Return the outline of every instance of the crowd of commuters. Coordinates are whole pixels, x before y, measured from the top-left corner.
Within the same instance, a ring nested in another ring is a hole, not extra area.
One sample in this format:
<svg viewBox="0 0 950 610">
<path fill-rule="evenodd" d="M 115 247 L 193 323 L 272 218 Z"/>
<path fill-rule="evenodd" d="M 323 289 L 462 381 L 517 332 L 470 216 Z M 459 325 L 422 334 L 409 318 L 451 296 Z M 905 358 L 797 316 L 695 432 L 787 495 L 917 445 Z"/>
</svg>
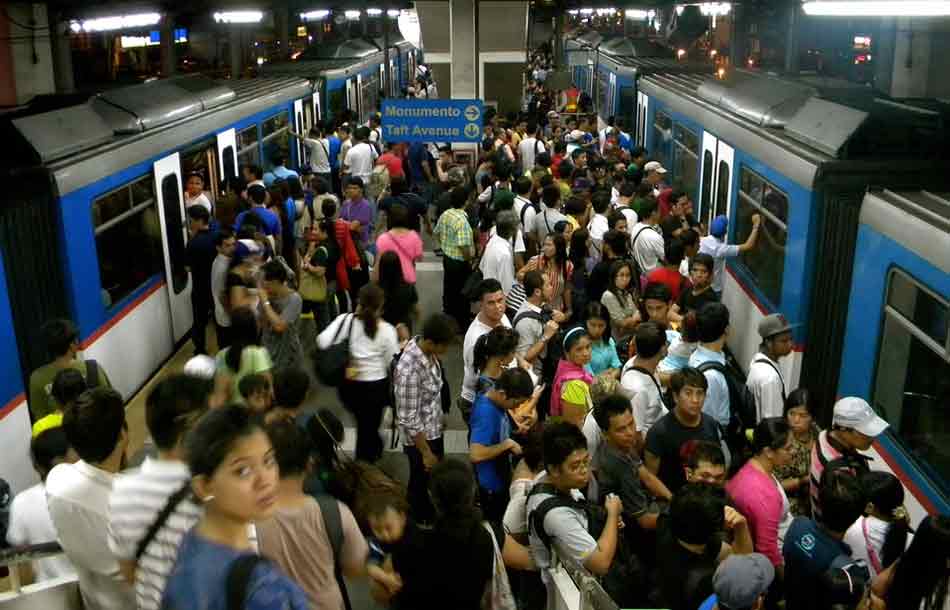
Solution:
<svg viewBox="0 0 950 610">
<path fill-rule="evenodd" d="M 756 246 L 759 218 L 745 243 L 729 246 L 725 216 L 704 227 L 694 219 L 688 195 L 666 185 L 667 170 L 633 142 L 619 118 L 599 132 L 576 88 L 557 93 L 543 88 L 551 60 L 543 51 L 531 59 L 529 88 L 522 114 L 486 117 L 482 155 L 473 176 L 443 147 L 383 141 L 378 125 L 319 125 L 300 137 L 310 152 L 299 174 L 275 157 L 272 171 L 244 167 L 244 183 L 230 189 L 242 200 L 234 222 L 222 222 L 197 182 L 189 182 L 195 358 L 150 388 L 144 413 L 150 440 L 142 466 L 127 469 L 129 433 L 123 400 L 98 362 L 79 358 L 79 335 L 73 323 L 56 319 L 45 326 L 51 362 L 31 374 L 32 458 L 41 482 L 15 496 L 7 538 L 12 545 L 59 541 L 65 556 L 34 562 L 36 580 L 76 574 L 86 609 L 350 609 L 346 580 L 366 579 L 377 602 L 396 609 L 542 609 L 552 602 L 554 555 L 587 568 L 619 606 L 680 609 L 940 609 L 947 597 L 950 517 L 927 516 L 912 533 L 899 480 L 872 468 L 864 453 L 888 425 L 859 397 L 816 406 L 805 388 L 787 388 L 784 359 L 792 351 L 795 328 L 778 313 L 759 322 L 760 347 L 741 380 L 725 349 L 733 321 L 720 299 L 725 259 Z M 443 311 L 420 317 L 416 265 L 423 257 L 423 230 L 436 240 L 443 265 Z M 312 372 L 336 391 L 356 423 L 355 455 L 342 452 L 343 423 L 327 409 L 307 410 Z M 405 486 L 376 467 L 384 449 L 379 431 L 385 408 L 390 407 L 410 472 Z M 456 404 L 468 429 L 468 460 L 446 457 L 446 416 Z M 460 348 L 464 370 L 461 388 L 450 388 L 442 357 Z M 217 352 L 210 358 L 205 325 L 213 315 Z M 831 428 L 818 430 L 817 414 L 831 408 Z M 424 75 L 415 93 L 435 91 Z"/>
</svg>

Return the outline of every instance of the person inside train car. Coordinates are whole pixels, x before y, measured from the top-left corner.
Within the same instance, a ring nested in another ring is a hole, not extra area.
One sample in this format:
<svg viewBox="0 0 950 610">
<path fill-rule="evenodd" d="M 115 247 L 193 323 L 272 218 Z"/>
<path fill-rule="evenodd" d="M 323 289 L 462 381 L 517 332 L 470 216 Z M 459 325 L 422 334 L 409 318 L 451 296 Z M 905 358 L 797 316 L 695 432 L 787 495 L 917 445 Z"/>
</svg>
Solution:
<svg viewBox="0 0 950 610">
<path fill-rule="evenodd" d="M 185 251 L 185 269 L 191 273 L 192 283 L 191 299 L 193 323 L 190 335 L 196 354 L 207 354 L 206 331 L 214 301 L 212 294 L 211 278 L 213 265 L 218 253 L 214 236 L 209 229 L 210 213 L 203 205 L 194 205 L 187 209 L 190 236 Z"/>
<path fill-rule="evenodd" d="M 208 400 L 212 387 L 210 381 L 183 374 L 173 374 L 159 381 L 147 396 L 145 408 L 146 427 L 157 448 L 157 457 L 147 457 L 140 468 L 116 475 L 109 498 L 108 547 L 118 560 L 124 576 L 134 587 L 138 610 L 158 610 L 162 592 L 177 555 L 178 547 L 185 532 L 196 523 L 204 508 L 193 500 L 178 500 L 182 488 L 190 479 L 190 473 L 182 455 L 182 445 L 185 434 L 208 408 Z M 175 507 L 166 514 L 163 508 L 170 503 Z"/>
<path fill-rule="evenodd" d="M 290 129 L 289 131 L 290 135 L 301 140 L 307 149 L 308 153 L 309 166 L 314 176 L 330 181 L 332 171 L 330 142 L 326 137 L 321 124 L 317 123 L 310 128 L 308 135 L 300 134 Z"/>
<path fill-rule="evenodd" d="M 723 440 L 722 432 L 717 422 L 702 411 L 708 385 L 706 378 L 696 368 L 686 367 L 673 375 L 670 382 L 670 389 L 674 399 L 674 408 L 655 423 L 647 433 L 644 457 L 645 464 L 650 471 L 659 477 L 669 490 L 674 493 L 686 482 L 686 475 L 682 463 L 681 450 L 684 444 L 693 440 L 701 440 L 721 444 Z"/>
<path fill-rule="evenodd" d="M 657 525 L 657 561 L 661 599 L 665 607 L 675 610 L 694 610 L 713 593 L 713 575 L 721 562 L 734 555 L 747 555 L 753 552 L 753 544 L 748 522 L 742 514 L 727 505 L 725 493 L 721 490 L 701 483 L 689 483 L 674 491 L 669 511 L 659 517 Z M 732 544 L 725 541 L 731 532 Z"/>
<path fill-rule="evenodd" d="M 811 610 L 818 607 L 818 585 L 821 574 L 830 568 L 841 567 L 852 562 L 851 549 L 843 540 L 846 531 L 862 514 L 866 505 L 867 497 L 857 477 L 842 469 L 830 471 L 821 481 L 820 490 L 821 504 L 825 509 L 821 521 L 799 516 L 793 520 L 786 534 L 782 549 L 785 568 L 784 573 L 787 610 Z"/>
<path fill-rule="evenodd" d="M 656 366 L 667 354 L 667 338 L 662 326 L 655 322 L 644 322 L 636 328 L 634 337 L 638 354 L 624 365 L 620 377 L 621 391 L 628 400 L 634 417 L 635 446 L 638 452 L 642 448 L 643 442 L 653 425 L 669 412 L 663 401 L 663 395 L 659 380 L 656 375 Z"/>
<path fill-rule="evenodd" d="M 124 468 L 129 437 L 123 398 L 113 389 L 99 386 L 83 393 L 64 414 L 63 425 L 67 440 L 78 456 L 79 462 L 57 464 L 46 477 L 46 491 L 51 520 L 58 534 L 58 539 L 66 556 L 76 568 L 84 607 L 90 610 L 126 610 L 135 606 L 134 590 L 123 575 L 119 562 L 108 547 L 109 516 L 108 505 L 116 474 Z"/>
<path fill-rule="evenodd" d="M 64 319 L 53 319 L 42 326 L 42 333 L 52 360 L 47 364 L 33 371 L 29 380 L 29 405 L 34 422 L 56 411 L 56 404 L 52 394 L 52 384 L 59 371 L 70 368 L 80 372 L 89 387 L 112 387 L 109 378 L 103 366 L 93 359 L 80 360 L 77 355 L 80 349 L 79 332 L 72 321 Z"/>
<path fill-rule="evenodd" d="M 74 463 L 78 457 L 69 445 L 60 419 L 58 423 L 34 434 L 30 444 L 30 455 L 33 467 L 41 481 L 19 493 L 13 499 L 9 508 L 9 523 L 6 533 L 6 543 L 13 546 L 32 545 L 57 541 L 57 533 L 51 519 L 45 489 L 45 481 L 50 471 L 59 463 Z M 20 566 L 21 584 L 28 584 L 76 574 L 76 570 L 67 557 L 59 555 L 36 560 Z"/>
<path fill-rule="evenodd" d="M 242 173 L 245 183 L 245 189 L 247 189 L 254 185 L 259 185 L 266 188 L 263 180 L 264 172 L 260 166 L 255 164 L 248 164 L 243 166 L 242 167 Z"/>
<path fill-rule="evenodd" d="M 656 200 L 646 199 L 641 201 L 639 209 L 639 221 L 630 230 L 631 252 L 641 275 L 635 281 L 639 284 L 648 274 L 661 267 L 664 255 L 665 246 L 662 234 L 658 226 L 660 218 Z"/>
<path fill-rule="evenodd" d="M 843 469 L 857 476 L 870 471 L 870 457 L 862 453 L 870 448 L 875 438 L 885 431 L 890 424 L 879 417 L 864 399 L 857 397 L 843 397 L 834 404 L 831 429 L 821 431 L 812 449 L 810 465 L 810 491 L 813 517 L 817 520 L 821 520 L 824 512 L 819 492 L 823 474 L 829 463 L 836 469 Z"/>
<path fill-rule="evenodd" d="M 344 177 L 355 178 L 360 178 L 364 184 L 368 183 L 371 177 L 373 168 L 378 155 L 372 145 L 368 143 L 369 135 L 369 129 L 361 126 L 356 128 L 353 133 L 353 144 L 346 152 L 343 161 L 343 170 Z"/>
<path fill-rule="evenodd" d="M 758 323 L 758 332 L 761 338 L 759 349 L 749 364 L 746 385 L 755 400 L 757 421 L 772 417 L 782 417 L 787 394 L 786 384 L 778 363 L 780 359 L 791 354 L 793 349 L 792 326 L 782 314 L 776 313 L 765 317 Z"/>
<path fill-rule="evenodd" d="M 739 245 L 730 245 L 726 243 L 728 224 L 728 218 L 723 215 L 715 217 L 709 226 L 709 235 L 703 237 L 700 241 L 699 252 L 712 256 L 714 260 L 714 266 L 712 280 L 712 287 L 718 297 L 722 294 L 725 270 L 726 259 L 736 257 L 755 248 L 761 223 L 761 217 L 758 213 L 751 216 L 752 228 L 750 234 L 744 243 Z"/>
<path fill-rule="evenodd" d="M 199 205 L 207 210 L 210 215 L 212 212 L 212 205 L 210 200 L 204 190 L 205 183 L 202 173 L 196 171 L 189 174 L 187 180 L 184 195 L 184 201 L 186 210 L 195 205 Z"/>
<path fill-rule="evenodd" d="M 160 609 L 209 610 L 228 607 L 227 599 L 238 591 L 243 594 L 245 609 L 278 608 L 289 610 L 305 610 L 309 605 L 304 591 L 273 564 L 258 557 L 249 535 L 249 525 L 272 517 L 277 507 L 279 469 L 271 442 L 259 421 L 245 409 L 237 405 L 209 411 L 186 435 L 184 453 L 191 475 L 190 484 L 183 488 L 182 500 L 193 497 L 204 506 L 204 515 L 183 536 L 161 600 Z M 227 586 L 231 573 L 239 586 Z"/>
<path fill-rule="evenodd" d="M 270 159 L 273 167 L 268 171 L 264 173 L 263 178 L 264 186 L 269 187 L 278 179 L 286 180 L 291 177 L 297 177 L 299 180 L 299 173 L 284 166 L 286 159 L 283 152 L 278 152 L 272 154 Z"/>
</svg>

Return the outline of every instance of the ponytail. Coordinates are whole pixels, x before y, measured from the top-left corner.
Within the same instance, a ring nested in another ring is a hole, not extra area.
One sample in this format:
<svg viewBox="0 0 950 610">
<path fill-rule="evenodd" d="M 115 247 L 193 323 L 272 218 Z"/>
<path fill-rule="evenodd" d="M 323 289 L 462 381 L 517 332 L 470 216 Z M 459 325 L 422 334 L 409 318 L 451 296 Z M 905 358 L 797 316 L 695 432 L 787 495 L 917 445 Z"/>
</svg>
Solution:
<svg viewBox="0 0 950 610">
<path fill-rule="evenodd" d="M 379 323 L 379 312 L 383 305 L 384 301 L 384 294 L 381 288 L 375 284 L 370 283 L 363 286 L 360 290 L 358 296 L 359 308 L 358 317 L 363 324 L 366 335 L 371 339 L 375 338 Z"/>
<path fill-rule="evenodd" d="M 894 563 L 904 552 L 906 548 L 908 536 L 911 531 L 909 523 L 909 515 L 904 507 L 900 506 L 892 512 L 893 519 L 890 523 L 882 546 L 881 559 L 882 568 L 885 569 Z"/>
<path fill-rule="evenodd" d="M 889 523 L 882 548 L 880 560 L 882 569 L 885 569 L 904 553 L 910 528 L 909 523 L 909 517 L 903 505 L 905 496 L 903 486 L 897 477 L 890 473 L 879 471 L 872 471 L 862 475 L 860 479 L 861 486 L 865 489 L 868 500 L 879 514 L 883 515 Z"/>
</svg>

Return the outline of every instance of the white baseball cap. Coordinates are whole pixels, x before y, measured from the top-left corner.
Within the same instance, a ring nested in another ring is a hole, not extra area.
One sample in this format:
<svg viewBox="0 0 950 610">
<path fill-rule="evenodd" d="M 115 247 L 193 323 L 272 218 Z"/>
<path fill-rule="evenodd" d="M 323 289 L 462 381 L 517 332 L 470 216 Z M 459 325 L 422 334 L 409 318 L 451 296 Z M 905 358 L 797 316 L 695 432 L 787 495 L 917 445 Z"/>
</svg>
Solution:
<svg viewBox="0 0 950 610">
<path fill-rule="evenodd" d="M 877 437 L 889 426 L 888 422 L 879 417 L 865 400 L 857 397 L 845 397 L 835 403 L 833 411 L 833 424 L 842 427 L 852 429 L 869 437 Z"/>
<path fill-rule="evenodd" d="M 214 378 L 216 371 L 216 363 L 215 359 L 207 355 L 195 355 L 186 362 L 183 369 L 184 374 L 196 378 L 209 380 Z"/>
<path fill-rule="evenodd" d="M 663 174 L 667 173 L 668 170 L 664 168 L 660 162 L 656 161 L 650 161 L 644 165 L 644 172 L 648 173 L 652 171 L 656 171 L 658 173 Z"/>
</svg>

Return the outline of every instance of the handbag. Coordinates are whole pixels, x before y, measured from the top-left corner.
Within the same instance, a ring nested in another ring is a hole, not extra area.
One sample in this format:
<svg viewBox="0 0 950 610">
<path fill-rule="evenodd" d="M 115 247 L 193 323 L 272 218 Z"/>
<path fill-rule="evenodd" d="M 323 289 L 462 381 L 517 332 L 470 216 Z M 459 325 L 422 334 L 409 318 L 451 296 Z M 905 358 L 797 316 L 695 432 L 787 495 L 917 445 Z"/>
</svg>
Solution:
<svg viewBox="0 0 950 610">
<path fill-rule="evenodd" d="M 301 274 L 299 292 L 304 300 L 316 302 L 325 302 L 327 297 L 327 280 L 325 274 L 322 278 L 308 271 L 301 270 Z M 320 246 L 317 250 L 323 250 L 326 252 L 326 247 Z"/>
<path fill-rule="evenodd" d="M 346 372 L 349 365 L 350 357 L 349 340 L 353 324 L 354 314 L 349 314 L 349 324 L 347 328 L 346 335 L 341 341 L 339 339 L 344 327 L 347 323 L 343 320 L 334 336 L 331 345 L 325 349 L 315 351 L 314 356 L 315 372 L 322 384 L 331 387 L 338 387 L 346 379 Z"/>
<path fill-rule="evenodd" d="M 501 552 L 499 543 L 491 526 L 486 522 L 482 524 L 488 532 L 492 540 L 494 550 L 492 576 L 486 587 L 480 604 L 481 610 L 517 610 L 517 605 L 512 592 Z"/>
</svg>

